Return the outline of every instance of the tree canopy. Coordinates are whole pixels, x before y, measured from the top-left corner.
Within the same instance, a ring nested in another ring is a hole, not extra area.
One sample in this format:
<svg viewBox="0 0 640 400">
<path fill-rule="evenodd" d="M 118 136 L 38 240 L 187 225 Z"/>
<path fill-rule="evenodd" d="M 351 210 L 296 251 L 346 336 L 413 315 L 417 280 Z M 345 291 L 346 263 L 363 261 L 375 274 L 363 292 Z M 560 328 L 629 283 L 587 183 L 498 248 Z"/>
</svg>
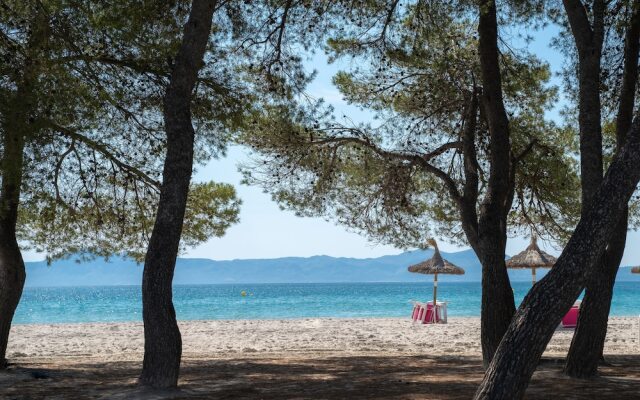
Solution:
<svg viewBox="0 0 640 400">
<path fill-rule="evenodd" d="M 170 58 L 179 41 L 179 34 L 189 1 L 167 4 L 155 2 L 88 2 L 80 0 L 60 1 L 3 2 L 0 49 L 3 58 L 0 109 L 4 121 L 12 117 L 12 107 L 18 104 L 29 109 L 29 131 L 26 135 L 24 172 L 18 233 L 21 242 L 54 258 L 73 253 L 89 253 L 104 255 L 124 252 L 139 259 L 144 252 L 155 212 L 164 150 L 163 124 L 160 109 L 171 66 Z M 198 161 L 203 162 L 223 153 L 231 131 L 241 123 L 247 102 L 251 100 L 230 77 L 238 67 L 225 59 L 225 47 L 208 54 L 207 65 L 200 77 L 193 114 L 197 125 Z M 194 245 L 212 236 L 220 236 L 228 226 L 237 221 L 239 202 L 231 185 L 206 183 L 192 185 L 190 207 L 183 245 Z M 17 88 L 28 84 L 29 98 L 16 98 Z"/>
<path fill-rule="evenodd" d="M 480 207 L 486 192 L 490 164 L 488 128 L 479 96 L 482 92 L 474 21 L 466 11 L 457 12 L 454 5 L 422 3 L 395 9 L 372 7 L 357 11 L 329 36 L 327 50 L 331 59 L 348 59 L 355 67 L 337 74 L 333 81 L 347 101 L 370 112 L 374 120 L 370 123 L 356 123 L 319 103 L 268 109 L 267 116 L 258 115 L 243 138 L 255 151 L 257 158 L 244 168 L 246 182 L 263 186 L 282 205 L 304 215 L 327 216 L 376 240 L 404 247 L 423 245 L 425 238 L 435 235 L 466 243 L 460 216 L 460 202 L 471 201 L 475 209 Z M 576 161 L 566 152 L 573 143 L 572 131 L 561 128 L 544 117 L 557 98 L 557 89 L 549 85 L 549 67 L 530 53 L 505 47 L 500 59 L 506 108 L 510 118 L 514 200 L 509 219 L 512 235 L 535 229 L 542 236 L 563 239 L 573 225 L 578 211 Z"/>
</svg>

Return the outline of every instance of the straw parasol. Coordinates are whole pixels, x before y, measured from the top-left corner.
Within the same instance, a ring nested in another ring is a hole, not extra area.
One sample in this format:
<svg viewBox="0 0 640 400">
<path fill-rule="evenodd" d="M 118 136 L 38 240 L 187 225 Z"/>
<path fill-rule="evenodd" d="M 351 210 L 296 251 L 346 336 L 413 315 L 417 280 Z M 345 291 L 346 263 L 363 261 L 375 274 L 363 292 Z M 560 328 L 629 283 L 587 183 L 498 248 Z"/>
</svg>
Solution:
<svg viewBox="0 0 640 400">
<path fill-rule="evenodd" d="M 433 292 L 434 298 L 434 307 L 436 306 L 437 296 L 437 278 L 438 274 L 446 274 L 461 275 L 465 273 L 463 269 L 442 258 L 435 240 L 430 238 L 427 243 L 434 247 L 435 251 L 431 259 L 422 262 L 408 267 L 408 272 L 427 274 L 434 274 L 434 288 Z"/>
<path fill-rule="evenodd" d="M 640 266 L 636 266 L 636 267 L 631 268 L 631 273 L 638 274 L 640 274 Z"/>
<path fill-rule="evenodd" d="M 531 243 L 524 251 L 510 258 L 506 263 L 507 268 L 514 269 L 532 269 L 532 284 L 536 284 L 536 268 L 552 268 L 557 259 L 555 257 L 548 254 L 540 249 L 537 244 L 537 238 L 534 233 L 531 237 Z"/>
</svg>

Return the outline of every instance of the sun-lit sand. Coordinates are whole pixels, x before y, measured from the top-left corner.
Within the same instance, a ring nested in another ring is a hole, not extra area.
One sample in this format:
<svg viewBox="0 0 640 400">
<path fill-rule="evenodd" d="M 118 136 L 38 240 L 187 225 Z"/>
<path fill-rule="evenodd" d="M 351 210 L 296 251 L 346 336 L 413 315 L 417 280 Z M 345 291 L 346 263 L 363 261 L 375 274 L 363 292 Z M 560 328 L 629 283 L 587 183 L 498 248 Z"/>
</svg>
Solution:
<svg viewBox="0 0 640 400">
<path fill-rule="evenodd" d="M 183 354 L 188 357 L 205 358 L 225 356 L 296 355 L 313 353 L 339 355 L 379 353 L 393 353 L 447 355 L 480 355 L 480 318 L 450 318 L 448 324 L 426 325 L 413 325 L 410 320 L 397 318 L 353 319 L 325 318 L 310 319 L 268 320 L 184 321 L 180 323 L 183 340 Z M 22 359 L 67 357 L 112 360 L 137 360 L 143 350 L 143 328 L 141 323 L 83 323 L 78 324 L 16 325 L 12 329 L 8 352 L 9 357 L 19 363 Z M 611 318 L 605 350 L 606 354 L 635 354 L 640 352 L 638 318 Z M 573 332 L 569 330 L 558 330 L 548 347 L 547 354 L 562 355 L 567 351 Z"/>
<path fill-rule="evenodd" d="M 479 318 L 450 318 L 447 325 L 413 325 L 409 319 L 387 318 L 361 319 L 311 318 L 287 320 L 188 321 L 180 323 L 183 339 L 183 368 L 180 397 L 208 398 L 203 393 L 218 393 L 222 398 L 334 398 L 332 390 L 346 393 L 361 385 L 361 389 L 346 397 L 366 398 L 374 390 L 390 390 L 389 397 L 412 398 L 421 393 L 432 393 L 435 398 L 468 398 L 482 375 Z M 61 390 L 60 395 L 110 398 L 131 396 L 135 388 L 135 379 L 139 371 L 143 348 L 143 331 L 141 323 L 84 323 L 80 324 L 16 325 L 12 328 L 7 357 L 15 364 L 9 375 L 0 373 L 0 398 L 37 398 Z M 607 367 L 618 377 L 617 385 L 606 387 L 623 394 L 625 385 L 640 384 L 639 358 L 640 348 L 638 318 L 615 317 L 611 319 L 605 350 L 614 362 L 619 361 L 624 368 Z M 533 382 L 531 393 L 543 393 L 557 380 L 559 387 L 571 387 L 557 371 L 570 343 L 572 331 L 557 330 L 545 354 L 548 365 L 542 367 Z M 447 390 L 442 380 L 449 382 L 457 390 Z M 546 373 L 554 378 L 539 378 Z M 626 366 L 630 361 L 636 368 Z"/>
</svg>

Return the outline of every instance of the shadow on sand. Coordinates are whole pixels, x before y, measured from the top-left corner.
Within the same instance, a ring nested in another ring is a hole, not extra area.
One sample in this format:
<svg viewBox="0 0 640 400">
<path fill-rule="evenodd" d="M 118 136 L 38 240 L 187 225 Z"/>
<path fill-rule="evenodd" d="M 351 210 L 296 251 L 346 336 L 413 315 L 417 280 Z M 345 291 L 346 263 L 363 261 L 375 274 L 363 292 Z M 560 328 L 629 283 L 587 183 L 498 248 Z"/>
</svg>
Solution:
<svg viewBox="0 0 640 400">
<path fill-rule="evenodd" d="M 211 399 L 389 399 L 470 399 L 482 377 L 481 359 L 475 357 L 381 356 L 322 356 L 308 357 L 297 355 L 286 358 L 270 358 L 266 355 L 249 358 L 233 358 L 209 360 L 186 358 L 183 364 L 179 390 L 165 392 L 138 389 L 136 379 L 141 364 L 137 362 L 110 362 L 92 363 L 64 360 L 15 365 L 0 375 L 0 398 L 17 399 Z M 608 359 L 611 365 L 601 367 L 602 377 L 592 381 L 574 381 L 561 375 L 562 359 L 543 359 L 527 392 L 527 399 L 625 399 L 637 398 L 640 385 L 640 355 L 629 356 L 613 356 Z"/>
</svg>

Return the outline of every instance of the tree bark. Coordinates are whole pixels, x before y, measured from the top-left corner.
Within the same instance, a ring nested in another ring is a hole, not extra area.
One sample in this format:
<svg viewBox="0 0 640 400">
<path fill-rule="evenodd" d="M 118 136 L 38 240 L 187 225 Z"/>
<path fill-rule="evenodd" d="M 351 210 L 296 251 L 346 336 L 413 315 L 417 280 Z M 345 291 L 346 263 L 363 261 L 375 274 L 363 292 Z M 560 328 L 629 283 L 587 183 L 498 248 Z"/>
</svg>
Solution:
<svg viewBox="0 0 640 400">
<path fill-rule="evenodd" d="M 26 276 L 25 267 L 16 237 L 16 226 L 20 196 L 20 190 L 22 179 L 24 140 L 23 132 L 15 127 L 16 123 L 7 123 L 4 128 L 3 137 L 4 152 L 1 163 L 2 185 L 0 196 L 0 370 L 7 366 L 6 352 L 12 320 L 22 294 Z M 24 121 L 22 117 L 23 111 L 16 110 L 17 114 L 10 115 L 17 121 Z"/>
<path fill-rule="evenodd" d="M 481 334 L 481 342 L 484 368 L 488 367 L 510 323 L 515 311 L 515 305 L 513 293 L 507 272 L 505 261 L 505 247 L 499 243 L 504 242 L 502 238 L 494 236 L 494 241 L 485 236 L 479 246 L 481 250 L 478 253 L 482 266 Z"/>
<path fill-rule="evenodd" d="M 603 356 L 603 351 L 607 330 L 608 319 L 616 276 L 624 251 L 627 229 L 627 208 L 625 207 L 622 218 L 618 223 L 611 238 L 608 243 L 608 248 L 599 263 L 598 267 L 594 272 L 586 288 L 585 295 L 582 302 L 577 326 L 571 344 L 564 369 L 565 374 L 572 377 L 582 379 L 589 379 L 597 376 L 598 365 Z"/>
<path fill-rule="evenodd" d="M 515 305 L 505 263 L 505 258 L 507 214 L 511 206 L 513 183 L 511 179 L 512 172 L 509 122 L 504 105 L 500 73 L 496 8 L 494 0 L 485 0 L 480 2 L 480 13 L 478 29 L 479 35 L 479 54 L 483 87 L 482 98 L 490 136 L 490 173 L 486 197 L 481 205 L 478 227 L 478 250 L 483 269 L 482 282 L 481 335 L 484 366 L 488 366 L 508 326 L 515 311 Z"/>
<path fill-rule="evenodd" d="M 14 315 L 22 294 L 26 278 L 25 266 L 16 236 L 16 230 L 23 177 L 25 140 L 34 132 L 30 122 L 31 115 L 36 106 L 34 88 L 38 77 L 42 52 L 46 49 L 48 43 L 49 27 L 48 17 L 40 8 L 36 8 L 31 26 L 22 73 L 17 82 L 14 97 L 7 101 L 6 112 L 2 127 L 3 153 L 0 162 L 0 173 L 2 177 L 0 196 L 0 370 L 7 366 L 6 352 L 11 325 Z"/>
<path fill-rule="evenodd" d="M 172 282 L 182 229 L 193 165 L 194 130 L 192 123 L 190 106 L 197 75 L 203 64 L 203 58 L 210 33 L 216 1 L 211 0 L 193 0 L 191 11 L 185 27 L 182 42 L 174 63 L 169 85 L 164 98 L 164 118 L 167 137 L 167 151 L 163 173 L 163 179 L 157 213 L 145 260 L 142 285 L 145 350 L 140 384 L 156 388 L 172 388 L 177 386 L 182 348 L 181 338 L 172 301 Z"/>
<path fill-rule="evenodd" d="M 531 289 L 518 309 L 492 361 L 474 398 L 478 400 L 483 399 L 521 399 L 540 358 L 563 315 L 567 312 L 594 271 L 605 249 L 608 239 L 615 230 L 627 204 L 640 179 L 640 118 L 636 116 L 626 144 L 614 159 L 600 187 L 594 196 L 590 208 L 581 219 L 567 245 L 552 270 Z"/>
<path fill-rule="evenodd" d="M 583 301 L 581 307 L 577 327 L 568 354 L 564 370 L 565 374 L 574 378 L 589 379 L 597 376 L 599 362 L 602 358 L 615 279 L 624 251 L 628 226 L 628 210 L 625 206 L 622 217 L 609 241 L 605 254 L 602 259 L 601 264 L 587 284 Z M 638 3 L 635 1 L 625 39 L 624 68 L 616 126 L 617 147 L 618 151 L 624 144 L 627 132 L 631 126 L 637 81 L 640 28 L 640 17 Z"/>
<path fill-rule="evenodd" d="M 579 108 L 580 159 L 582 194 L 582 216 L 587 212 L 592 197 L 602 181 L 603 171 L 602 146 L 601 111 L 600 85 L 602 46 L 604 38 L 604 0 L 594 0 L 593 7 L 593 27 L 585 9 L 580 0 L 563 0 L 564 5 L 575 41 L 578 54 Z"/>
</svg>

